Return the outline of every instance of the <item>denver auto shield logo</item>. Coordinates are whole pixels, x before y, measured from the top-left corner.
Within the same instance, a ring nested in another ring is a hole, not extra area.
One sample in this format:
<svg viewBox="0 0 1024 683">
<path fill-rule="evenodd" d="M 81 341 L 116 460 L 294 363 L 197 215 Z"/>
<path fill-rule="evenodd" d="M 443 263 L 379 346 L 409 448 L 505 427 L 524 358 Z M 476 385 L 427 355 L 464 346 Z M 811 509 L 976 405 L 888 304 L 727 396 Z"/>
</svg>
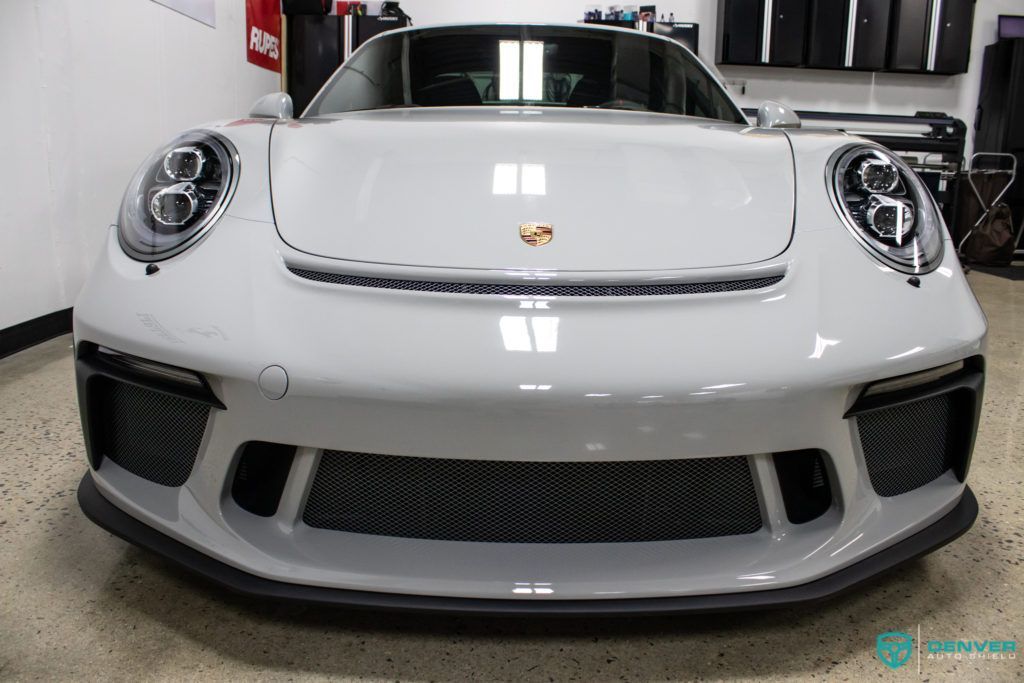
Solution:
<svg viewBox="0 0 1024 683">
<path fill-rule="evenodd" d="M 901 632 L 885 632 L 877 636 L 876 645 L 876 654 L 885 665 L 894 670 L 899 668 L 909 661 L 912 655 L 913 643 L 913 637 L 909 634 Z"/>
</svg>

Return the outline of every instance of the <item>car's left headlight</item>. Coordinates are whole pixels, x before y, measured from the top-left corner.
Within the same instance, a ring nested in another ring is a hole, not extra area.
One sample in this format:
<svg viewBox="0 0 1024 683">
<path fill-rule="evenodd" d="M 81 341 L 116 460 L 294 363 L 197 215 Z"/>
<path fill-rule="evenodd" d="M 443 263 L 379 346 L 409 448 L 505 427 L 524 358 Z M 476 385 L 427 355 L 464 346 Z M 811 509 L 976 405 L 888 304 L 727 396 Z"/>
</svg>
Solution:
<svg viewBox="0 0 1024 683">
<path fill-rule="evenodd" d="M 915 172 L 900 159 L 889 151 L 869 145 L 857 145 L 838 151 L 831 159 L 827 178 L 833 203 L 852 234 L 873 254 L 892 268 L 907 273 L 924 273 L 933 270 L 942 259 L 944 234 L 940 213 L 929 192 Z"/>
<path fill-rule="evenodd" d="M 239 156 L 229 141 L 209 131 L 191 131 L 180 136 L 153 154 L 136 173 L 124 196 L 119 218 L 119 236 L 122 247 L 129 256 L 144 261 L 162 260 L 179 253 L 199 240 L 222 214 L 236 186 L 239 173 Z"/>
</svg>

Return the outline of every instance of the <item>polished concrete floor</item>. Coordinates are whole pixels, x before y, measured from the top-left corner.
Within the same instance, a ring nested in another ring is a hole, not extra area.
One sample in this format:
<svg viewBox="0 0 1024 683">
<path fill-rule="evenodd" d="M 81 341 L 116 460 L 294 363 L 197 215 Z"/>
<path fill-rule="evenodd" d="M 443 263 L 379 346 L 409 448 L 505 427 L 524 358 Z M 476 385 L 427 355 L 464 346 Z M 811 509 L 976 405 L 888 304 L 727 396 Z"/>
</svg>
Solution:
<svg viewBox="0 0 1024 683">
<path fill-rule="evenodd" d="M 892 673 L 875 658 L 875 635 L 891 629 L 921 634 L 926 639 L 1021 639 L 1024 635 L 1024 493 L 1024 284 L 974 272 L 969 276 L 990 320 L 989 374 L 982 423 L 970 480 L 983 508 L 977 525 L 959 541 L 852 594 L 811 609 L 706 617 L 584 621 L 493 620 L 372 614 L 257 603 L 228 595 L 113 537 L 87 521 L 76 506 L 75 487 L 85 468 L 73 387 L 69 337 L 64 337 L 0 361 L 0 679 L 254 679 L 574 680 L 811 679 L 842 680 L 914 678 L 916 662 Z M 1024 677 L 1024 659 L 980 661 L 921 661 L 923 679 L 1011 680 Z"/>
</svg>

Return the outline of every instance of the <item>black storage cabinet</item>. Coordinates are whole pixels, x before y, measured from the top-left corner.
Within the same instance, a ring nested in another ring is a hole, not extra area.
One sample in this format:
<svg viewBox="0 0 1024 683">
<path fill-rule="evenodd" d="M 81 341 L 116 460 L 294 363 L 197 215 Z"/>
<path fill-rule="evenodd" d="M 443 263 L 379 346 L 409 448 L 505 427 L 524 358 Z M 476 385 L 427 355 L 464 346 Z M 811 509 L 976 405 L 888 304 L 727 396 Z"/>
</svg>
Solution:
<svg viewBox="0 0 1024 683">
<path fill-rule="evenodd" d="M 719 0 L 718 64 L 798 66 L 817 68 L 947 74 L 966 73 L 968 64 L 975 0 Z"/>
<path fill-rule="evenodd" d="M 921 72 L 927 67 L 931 4 L 933 0 L 894 0 L 888 69 L 896 71 Z"/>
<path fill-rule="evenodd" d="M 934 64 L 928 69 L 939 74 L 958 74 L 967 72 L 970 52 L 975 0 L 936 0 L 940 8 L 940 12 L 934 49 Z"/>
<path fill-rule="evenodd" d="M 806 66 L 818 68 L 841 68 L 845 66 L 846 51 L 845 44 L 847 31 L 848 5 L 849 0 L 810 0 L 809 7 L 806 59 Z"/>
<path fill-rule="evenodd" d="M 381 32 L 407 26 L 409 22 L 407 15 L 387 16 L 349 16 L 327 15 L 322 0 L 284 0 L 282 9 L 287 18 L 287 41 L 285 53 L 287 68 L 287 91 L 292 98 L 295 112 L 302 112 L 323 85 L 351 53 L 363 43 Z"/>
<path fill-rule="evenodd" d="M 1024 219 L 1024 184 L 1019 176 L 1024 169 L 1024 38 L 1001 40 L 985 48 L 980 94 L 975 123 L 975 151 L 982 152 L 1011 153 L 1017 157 L 1018 177 L 1005 199 L 1012 208 L 1015 228 L 1019 227 Z"/>
<path fill-rule="evenodd" d="M 854 19 L 852 56 L 848 66 L 861 70 L 880 70 L 885 67 L 887 54 L 890 16 L 892 7 L 892 0 L 858 0 Z"/>
<path fill-rule="evenodd" d="M 762 64 L 764 7 L 765 0 L 720 0 L 718 10 L 717 33 L 717 43 L 718 49 L 717 62 L 727 64 L 751 65 Z"/>
</svg>

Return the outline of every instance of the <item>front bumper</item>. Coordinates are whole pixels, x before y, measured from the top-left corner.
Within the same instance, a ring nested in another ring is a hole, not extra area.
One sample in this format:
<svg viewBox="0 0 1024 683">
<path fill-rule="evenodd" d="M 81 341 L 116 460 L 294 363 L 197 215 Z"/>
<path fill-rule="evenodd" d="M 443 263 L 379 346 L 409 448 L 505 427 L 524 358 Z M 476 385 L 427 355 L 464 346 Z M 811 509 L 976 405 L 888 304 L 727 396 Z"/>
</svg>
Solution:
<svg viewBox="0 0 1024 683">
<path fill-rule="evenodd" d="M 331 268 L 332 263 L 294 252 L 279 240 L 271 225 L 226 218 L 196 250 L 166 263 L 155 277 L 124 256 L 113 239 L 76 307 L 76 340 L 201 373 L 226 410 L 212 408 L 192 469 L 181 486 L 163 486 L 136 476 L 109 459 L 95 458 L 90 480 L 105 501 L 155 533 L 113 522 L 93 496 L 82 499 L 101 524 L 142 544 L 177 548 L 229 584 L 379 605 L 481 604 L 486 611 L 514 604 L 524 611 L 543 611 L 578 602 L 578 609 L 614 612 L 665 601 L 665 610 L 702 610 L 811 599 L 851 586 L 868 575 L 950 540 L 971 525 L 973 500 L 957 472 L 948 471 L 903 495 L 879 496 L 871 485 L 855 421 L 845 416 L 867 383 L 978 356 L 983 350 L 985 323 L 951 256 L 916 289 L 863 254 L 842 230 L 805 233 L 781 259 L 741 270 L 786 272 L 785 280 L 767 290 L 701 296 L 582 300 L 389 292 L 309 282 L 290 274 L 287 266 Z M 324 450 L 504 462 L 611 462 L 744 456 L 751 463 L 763 525 L 757 532 L 722 537 L 631 543 L 483 543 L 351 533 L 308 526 L 302 514 Z M 241 446 L 254 441 L 298 446 L 279 504 L 270 517 L 242 510 L 231 494 Z M 788 516 L 771 454 L 809 449 L 827 452 L 834 500 L 825 513 L 803 524 Z M 271 364 L 288 370 L 287 394 L 278 401 L 263 396 L 256 378 Z"/>
<path fill-rule="evenodd" d="M 879 575 L 948 544 L 963 534 L 973 525 L 978 513 L 977 501 L 969 488 L 965 488 L 961 498 L 953 509 L 928 527 L 880 552 L 819 580 L 789 588 L 726 594 L 610 600 L 553 600 L 535 601 L 425 596 L 337 589 L 268 580 L 234 568 L 173 539 L 136 520 L 105 499 L 88 473 L 81 480 L 78 490 L 78 502 L 88 518 L 114 535 L 164 557 L 185 569 L 236 593 L 257 598 L 377 610 L 391 610 L 473 615 L 537 615 L 592 616 L 691 614 L 786 607 L 813 603 L 842 594 Z"/>
</svg>

